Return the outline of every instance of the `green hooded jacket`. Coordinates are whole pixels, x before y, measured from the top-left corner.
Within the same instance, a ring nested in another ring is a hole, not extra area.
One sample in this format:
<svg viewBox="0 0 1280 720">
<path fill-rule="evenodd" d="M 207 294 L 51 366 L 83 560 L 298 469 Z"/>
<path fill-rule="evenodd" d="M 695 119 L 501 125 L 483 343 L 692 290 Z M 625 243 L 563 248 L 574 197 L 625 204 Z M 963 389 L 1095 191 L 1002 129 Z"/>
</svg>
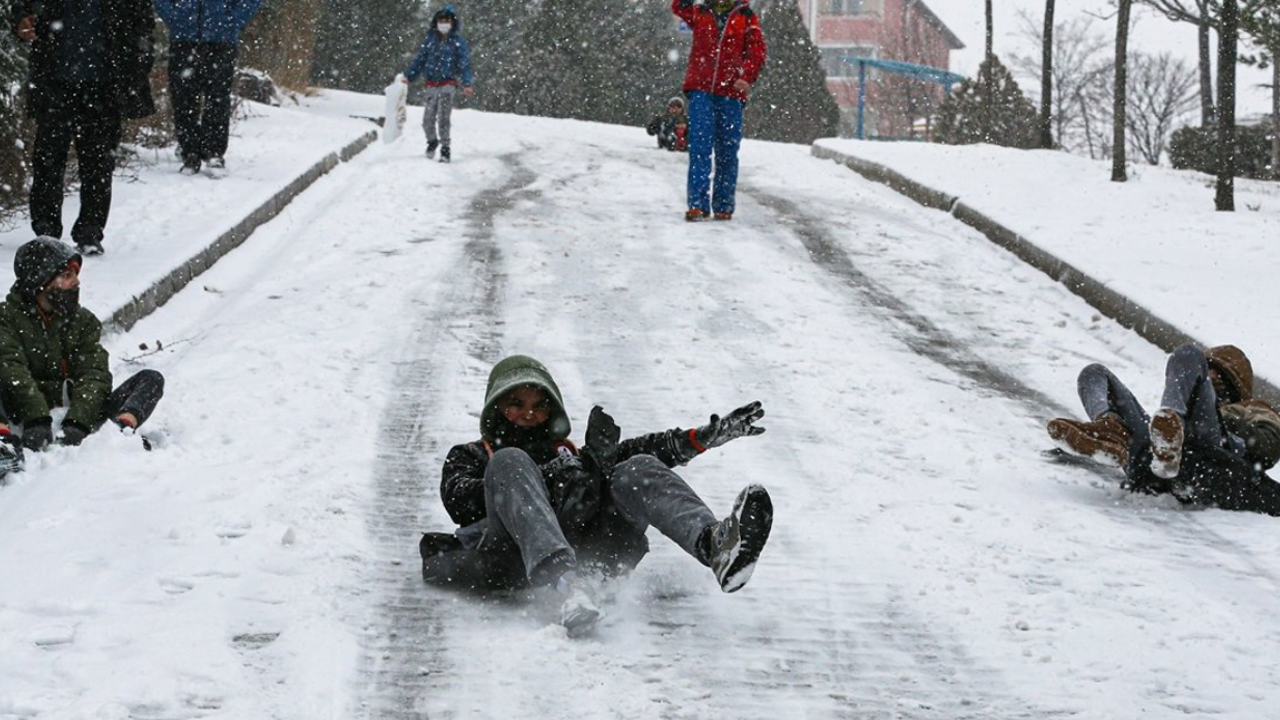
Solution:
<svg viewBox="0 0 1280 720">
<path fill-rule="evenodd" d="M 92 312 L 80 307 L 71 315 L 42 318 L 33 299 L 23 299 L 16 282 L 5 302 L 0 303 L 0 397 L 6 413 L 12 421 L 25 424 L 33 420 L 50 417 L 50 408 L 63 405 L 63 383 L 68 382 L 69 410 L 64 420 L 92 428 L 99 419 L 103 404 L 113 387 L 108 354 L 100 343 L 101 323 Z"/>
<path fill-rule="evenodd" d="M 545 426 L 545 439 L 549 445 L 564 440 L 571 432 L 571 424 L 564 407 L 560 391 L 548 370 L 539 361 L 524 355 L 512 355 L 496 364 L 489 375 L 480 422 L 481 437 L 499 447 L 504 445 L 502 437 L 505 421 L 498 406 L 499 400 L 511 390 L 524 386 L 534 386 L 546 393 L 552 404 L 549 418 Z"/>
</svg>

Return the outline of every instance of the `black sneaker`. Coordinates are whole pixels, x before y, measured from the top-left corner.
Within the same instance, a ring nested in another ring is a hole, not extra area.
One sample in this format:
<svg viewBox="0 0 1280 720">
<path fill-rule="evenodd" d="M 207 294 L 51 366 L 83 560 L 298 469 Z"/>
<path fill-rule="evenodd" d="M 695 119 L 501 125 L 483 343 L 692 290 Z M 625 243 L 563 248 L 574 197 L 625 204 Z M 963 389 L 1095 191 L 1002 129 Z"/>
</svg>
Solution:
<svg viewBox="0 0 1280 720">
<path fill-rule="evenodd" d="M 198 154 L 188 154 L 183 156 L 183 164 L 179 171 L 182 174 L 187 174 L 194 175 L 198 174 L 201 168 L 201 159 Z"/>
<path fill-rule="evenodd" d="M 426 157 L 429 159 L 434 159 L 436 151 L 439 146 L 439 142 L 436 140 L 429 140 L 426 149 Z"/>
<path fill-rule="evenodd" d="M 753 484 L 744 488 L 737 498 L 732 511 L 727 518 L 708 527 L 705 532 L 703 544 L 706 558 L 724 592 L 731 593 L 741 589 L 751 577 L 761 552 L 769 537 L 772 522 L 773 510 L 770 496 L 763 486 Z"/>
<path fill-rule="evenodd" d="M 83 256 L 98 256 L 103 255 L 105 251 L 101 241 L 88 241 L 86 242 L 77 242 L 76 246 L 79 253 Z"/>
<path fill-rule="evenodd" d="M 449 144 L 442 144 L 440 147 L 440 163 L 451 163 L 451 152 Z"/>
</svg>

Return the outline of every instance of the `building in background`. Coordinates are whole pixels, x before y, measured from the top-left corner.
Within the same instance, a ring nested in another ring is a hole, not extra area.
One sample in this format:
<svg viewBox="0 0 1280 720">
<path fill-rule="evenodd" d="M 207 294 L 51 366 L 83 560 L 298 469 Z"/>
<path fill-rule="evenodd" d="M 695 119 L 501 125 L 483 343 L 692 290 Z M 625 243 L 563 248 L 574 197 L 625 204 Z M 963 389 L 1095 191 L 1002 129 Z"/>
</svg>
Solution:
<svg viewBox="0 0 1280 720">
<path fill-rule="evenodd" d="M 964 43 L 920 0 L 798 0 L 810 37 L 821 53 L 828 86 L 841 110 L 841 135 L 852 135 L 855 129 L 858 98 L 858 67 L 840 59 L 844 55 L 898 61 L 948 70 L 950 51 L 964 48 Z M 934 112 L 945 94 L 942 86 L 917 79 L 870 69 L 867 73 L 865 126 L 868 137 L 893 138 L 927 138 Z"/>
</svg>

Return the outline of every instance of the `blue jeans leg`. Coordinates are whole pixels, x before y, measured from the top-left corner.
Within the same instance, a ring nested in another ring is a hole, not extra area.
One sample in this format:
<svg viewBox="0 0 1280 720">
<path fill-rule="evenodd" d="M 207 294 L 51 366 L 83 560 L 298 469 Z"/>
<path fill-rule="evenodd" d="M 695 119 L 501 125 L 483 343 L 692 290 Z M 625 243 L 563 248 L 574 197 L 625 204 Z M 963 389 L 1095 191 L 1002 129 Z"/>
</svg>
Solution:
<svg viewBox="0 0 1280 720">
<path fill-rule="evenodd" d="M 688 146 L 689 164 L 687 182 L 687 205 L 689 209 L 695 208 L 700 209 L 705 213 L 710 211 L 711 158 L 713 147 L 715 128 L 711 95 L 705 92 L 691 91 L 688 95 Z"/>
<path fill-rule="evenodd" d="M 715 122 L 715 159 L 714 190 L 712 204 L 713 211 L 720 213 L 733 213 L 735 208 L 736 184 L 739 166 L 738 153 L 742 138 L 743 124 L 743 103 L 736 99 L 723 96 L 712 96 Z"/>
<path fill-rule="evenodd" d="M 1218 414 L 1216 392 L 1208 376 L 1208 365 L 1203 353 L 1192 345 L 1183 345 L 1172 353 L 1167 363 L 1162 406 L 1174 409 L 1185 420 L 1185 434 L 1187 441 L 1211 447 L 1223 447 L 1225 434 Z"/>
<path fill-rule="evenodd" d="M 1149 417 L 1130 390 L 1106 367 L 1097 363 L 1086 366 L 1080 373 L 1077 384 L 1079 395 L 1085 410 L 1091 421 L 1108 412 L 1115 413 L 1124 427 L 1128 430 L 1133 441 L 1141 445 L 1149 444 Z"/>
</svg>

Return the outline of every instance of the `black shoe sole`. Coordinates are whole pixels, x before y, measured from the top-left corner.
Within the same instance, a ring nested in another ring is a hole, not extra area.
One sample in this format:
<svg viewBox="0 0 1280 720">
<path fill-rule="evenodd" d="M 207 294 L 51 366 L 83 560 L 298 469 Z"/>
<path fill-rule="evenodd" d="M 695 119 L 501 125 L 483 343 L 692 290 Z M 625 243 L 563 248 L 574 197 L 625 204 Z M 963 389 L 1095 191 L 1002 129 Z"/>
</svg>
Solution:
<svg viewBox="0 0 1280 720">
<path fill-rule="evenodd" d="M 761 485 L 749 485 L 737 498 L 732 514 L 738 526 L 739 539 L 736 556 L 718 577 L 722 590 L 727 593 L 735 592 L 743 587 L 752 575 L 756 564 L 770 534 L 773 516 L 773 506 L 768 492 Z"/>
</svg>

